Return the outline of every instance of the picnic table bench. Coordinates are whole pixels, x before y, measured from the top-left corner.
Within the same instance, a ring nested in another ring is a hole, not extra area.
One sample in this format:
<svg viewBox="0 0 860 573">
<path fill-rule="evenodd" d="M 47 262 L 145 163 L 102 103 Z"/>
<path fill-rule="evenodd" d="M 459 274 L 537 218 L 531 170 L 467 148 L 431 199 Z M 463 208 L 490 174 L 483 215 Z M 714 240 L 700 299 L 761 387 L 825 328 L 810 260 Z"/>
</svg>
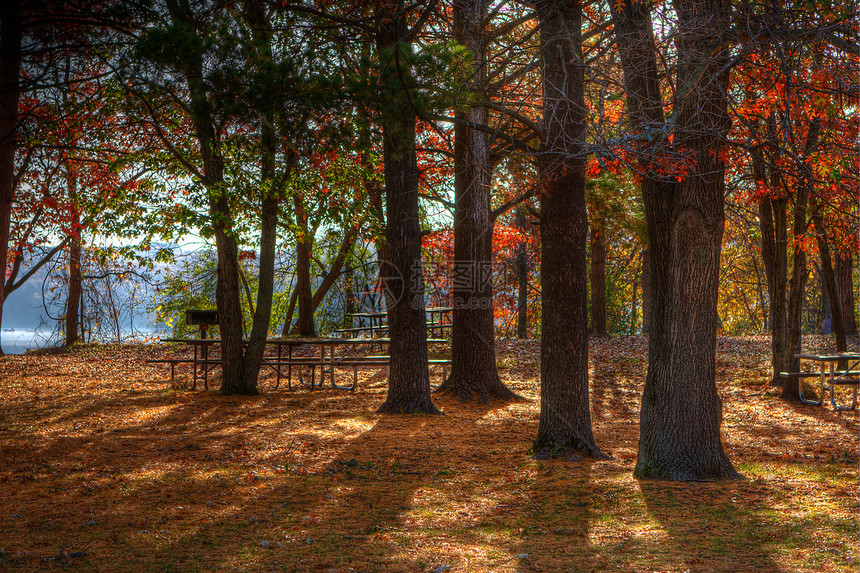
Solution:
<svg viewBox="0 0 860 573">
<path fill-rule="evenodd" d="M 830 402 L 835 410 L 856 409 L 858 400 L 858 386 L 860 386 L 860 353 L 812 354 L 794 354 L 794 358 L 816 362 L 819 366 L 819 372 L 804 371 L 798 372 L 781 372 L 780 377 L 790 379 L 819 378 L 819 395 L 818 400 L 810 400 L 804 396 L 802 384 L 800 388 L 799 398 L 804 403 L 814 405 L 821 405 L 828 390 L 830 394 Z M 836 400 L 836 387 L 851 387 L 853 391 L 852 396 L 852 402 L 850 406 L 840 406 Z M 837 363 L 844 361 L 848 362 L 848 368 L 844 370 L 836 370 Z"/>
<path fill-rule="evenodd" d="M 276 371 L 276 381 L 273 389 L 277 389 L 283 378 L 287 378 L 288 388 L 292 389 L 293 368 L 297 369 L 300 382 L 312 388 L 316 387 L 316 368 L 320 369 L 320 387 L 324 384 L 327 373 L 333 388 L 354 390 L 357 385 L 357 372 L 358 368 L 382 367 L 387 369 L 390 363 L 390 355 L 375 355 L 367 356 L 355 353 L 362 346 L 379 344 L 384 345 L 389 343 L 390 339 L 376 338 L 372 339 L 364 338 L 345 339 L 337 338 L 285 338 L 267 340 L 267 346 L 275 352 L 265 352 L 261 366 Z M 192 379 L 191 390 L 196 389 L 197 379 L 202 379 L 204 388 L 208 390 L 208 372 L 221 365 L 221 357 L 210 353 L 214 345 L 221 344 L 219 339 L 184 339 L 166 338 L 162 342 L 186 344 L 194 349 L 191 357 L 168 358 L 147 360 L 148 363 L 169 365 L 171 369 L 171 385 L 176 386 L 175 371 L 177 365 L 188 364 L 192 366 Z M 335 381 L 335 370 L 340 367 L 353 368 L 353 386 L 340 386 Z M 294 355 L 293 349 L 301 346 L 318 346 L 319 355 Z M 427 364 L 443 366 L 443 380 L 447 375 L 447 367 L 451 363 L 450 359 L 430 359 Z M 310 385 L 304 382 L 303 369 L 310 368 L 311 380 Z M 447 343 L 447 339 L 428 339 L 428 343 L 433 344 Z"/>
</svg>

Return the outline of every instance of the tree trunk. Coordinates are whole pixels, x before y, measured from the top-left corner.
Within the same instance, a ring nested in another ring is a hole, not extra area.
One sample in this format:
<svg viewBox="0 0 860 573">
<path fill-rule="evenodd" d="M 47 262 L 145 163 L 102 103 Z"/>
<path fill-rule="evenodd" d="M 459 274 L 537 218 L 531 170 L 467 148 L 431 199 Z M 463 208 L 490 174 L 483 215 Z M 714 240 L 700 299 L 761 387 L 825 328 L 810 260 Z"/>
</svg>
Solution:
<svg viewBox="0 0 860 573">
<path fill-rule="evenodd" d="M 296 246 L 297 287 L 298 305 L 299 313 L 297 326 L 298 334 L 304 337 L 316 337 L 313 306 L 313 295 L 311 283 L 310 265 L 311 249 L 309 240 L 299 239 Z"/>
<path fill-rule="evenodd" d="M 255 389 L 264 356 L 271 318 L 274 295 L 274 284 L 278 218 L 281 188 L 275 184 L 275 164 L 279 138 L 274 128 L 276 124 L 273 107 L 267 103 L 261 111 L 260 134 L 262 156 L 260 173 L 261 189 L 265 190 L 260 202 L 260 232 L 259 273 L 256 302 L 248 344 L 244 354 L 242 378 L 246 388 L 252 380 Z M 251 28 L 256 54 L 269 64 L 273 63 L 271 28 L 262 2 L 250 0 L 244 3 L 244 16 Z M 288 155 L 285 177 L 281 181 L 288 181 L 292 158 Z"/>
<path fill-rule="evenodd" d="M 593 225 L 591 235 L 591 320 L 591 330 L 596 336 L 607 337 L 606 312 L 606 280 L 605 276 L 606 260 L 606 243 L 603 229 Z"/>
<path fill-rule="evenodd" d="M 829 314 L 831 326 L 831 330 L 835 336 L 837 352 L 847 352 L 847 342 L 843 319 L 843 314 L 830 252 L 828 239 L 822 216 L 818 206 L 812 210 L 812 219 L 815 226 L 816 238 L 821 262 L 822 292 L 824 303 L 824 317 L 822 321 L 822 334 L 829 334 L 829 332 L 823 332 L 823 328 L 826 318 Z"/>
<path fill-rule="evenodd" d="M 416 117 L 407 91 L 412 81 L 412 71 L 409 61 L 412 56 L 406 19 L 401 0 L 394 6 L 376 3 L 375 12 L 379 26 L 377 33 L 377 55 L 380 66 L 381 85 L 391 90 L 382 97 L 379 119 L 383 134 L 383 154 L 386 203 L 385 263 L 380 270 L 387 295 L 390 345 L 390 370 L 387 396 L 378 413 L 438 413 L 431 400 L 426 336 L 424 292 L 418 200 L 419 174 L 416 157 L 415 139 Z"/>
<path fill-rule="evenodd" d="M 485 403 L 494 400 L 512 400 L 518 397 L 500 380 L 497 370 L 494 343 L 495 332 L 492 285 L 492 245 L 493 223 L 490 206 L 492 167 L 489 133 L 458 123 L 455 127 L 454 162 L 455 172 L 454 254 L 452 352 L 452 372 L 437 392 L 452 394 L 464 402 L 474 398 Z M 453 7 L 453 26 L 455 39 L 470 50 L 472 65 L 467 97 L 484 95 L 487 89 L 487 69 L 486 54 L 489 34 L 485 27 L 489 0 L 455 0 Z M 458 118 L 476 125 L 487 126 L 489 114 L 485 107 L 477 105 L 456 113 Z"/>
<path fill-rule="evenodd" d="M 2 324 L 2 310 L 6 295 L 5 288 L 11 215 L 15 184 L 15 172 L 14 168 L 18 134 L 18 103 L 20 95 L 20 83 L 19 76 L 22 52 L 21 46 L 22 36 L 22 8 L 20 0 L 4 0 L 0 9 L 0 264 L 3 270 L 3 280 L 0 280 L 0 324 Z M 0 347 L 0 355 L 4 354 Z"/>
<path fill-rule="evenodd" d="M 288 336 L 291 330 L 292 320 L 294 313 L 297 301 L 298 291 L 297 285 L 292 291 L 290 298 L 282 332 L 282 336 L 284 337 Z"/>
<path fill-rule="evenodd" d="M 792 274 L 789 284 L 787 332 L 787 344 L 784 363 L 788 365 L 788 371 L 799 372 L 800 362 L 794 355 L 802 351 L 802 308 L 807 277 L 807 256 L 802 244 L 796 239 L 805 235 L 809 224 L 807 213 L 808 204 L 813 178 L 810 166 L 805 163 L 798 166 L 798 186 L 794 209 L 794 218 L 792 232 L 793 240 Z M 781 398 L 790 401 L 800 401 L 800 379 L 794 378 L 784 381 Z M 810 123 L 805 146 L 807 156 L 812 152 L 817 143 L 820 127 L 817 119 Z"/>
<path fill-rule="evenodd" d="M 349 268 L 344 278 L 345 283 L 344 286 L 345 306 L 344 317 L 340 328 L 353 328 L 353 317 L 351 315 L 357 312 L 355 302 L 354 275 L 353 269 Z"/>
<path fill-rule="evenodd" d="M 528 267 L 527 241 L 523 241 L 517 246 L 516 266 L 518 285 L 517 312 L 517 339 L 526 339 L 528 335 Z M 525 230 L 525 212 L 521 209 L 517 214 L 516 219 L 518 228 Z"/>
<path fill-rule="evenodd" d="M 833 320 L 833 315 L 830 294 L 828 290 L 824 273 L 818 273 L 821 305 L 819 327 L 819 333 L 823 335 L 829 335 L 834 333 Z"/>
<path fill-rule="evenodd" d="M 720 439 L 722 404 L 715 385 L 715 364 L 720 251 L 724 220 L 725 166 L 718 157 L 730 124 L 727 111 L 727 55 L 723 46 L 712 46 L 710 30 L 728 27 L 729 3 L 725 0 L 715 2 L 680 0 L 676 4 L 679 37 L 677 41 L 679 57 L 677 85 L 686 88 L 676 94 L 675 111 L 677 118 L 673 141 L 674 151 L 692 150 L 696 162 L 689 175 L 676 185 L 658 177 L 658 166 L 649 166 L 648 157 L 669 149 L 666 139 L 652 143 L 640 161 L 649 173 L 642 184 L 651 260 L 652 297 L 648 368 L 640 417 L 639 453 L 634 475 L 678 480 L 702 480 L 738 476 L 724 452 Z M 653 35 L 647 7 L 643 3 L 627 1 L 612 13 L 621 58 L 631 121 L 635 130 L 664 127 Z"/>
<path fill-rule="evenodd" d="M 846 335 L 851 336 L 855 336 L 859 333 L 855 313 L 855 291 L 853 285 L 853 258 L 850 252 L 837 253 L 836 267 L 835 271 L 841 306 Z"/>
<path fill-rule="evenodd" d="M 642 275 L 641 279 L 642 297 L 642 333 L 646 334 L 650 332 L 651 318 L 652 286 L 651 275 L 651 264 L 650 249 L 647 245 L 648 241 L 646 236 L 645 244 L 646 243 L 642 256 Z"/>
<path fill-rule="evenodd" d="M 541 406 L 539 427 L 533 450 L 539 458 L 565 455 L 572 450 L 596 457 L 603 457 L 593 437 L 589 406 L 586 245 L 588 229 L 585 198 L 585 162 L 584 149 L 585 125 L 581 33 L 582 9 L 578 2 L 561 0 L 537 3 L 537 13 L 540 29 L 540 51 L 542 67 L 543 117 L 546 140 L 538 161 L 540 179 L 546 190 L 541 196 L 541 239 L 542 325 L 541 350 Z"/>
<path fill-rule="evenodd" d="M 82 284 L 81 253 L 82 249 L 80 235 L 74 233 L 69 242 L 69 285 L 68 290 L 65 323 L 65 346 L 70 347 L 78 342 L 80 329 L 79 320 L 81 312 Z M 79 225 L 80 222 L 79 215 L 76 211 L 74 218 Z"/>
<path fill-rule="evenodd" d="M 764 265 L 770 302 L 771 358 L 772 370 L 771 383 L 777 385 L 783 384 L 780 373 L 787 370 L 790 365 L 786 362 L 787 352 L 786 292 L 788 267 L 787 262 L 787 203 L 785 199 L 777 199 L 763 198 L 759 205 L 759 224 L 762 237 L 762 260 Z"/>
</svg>

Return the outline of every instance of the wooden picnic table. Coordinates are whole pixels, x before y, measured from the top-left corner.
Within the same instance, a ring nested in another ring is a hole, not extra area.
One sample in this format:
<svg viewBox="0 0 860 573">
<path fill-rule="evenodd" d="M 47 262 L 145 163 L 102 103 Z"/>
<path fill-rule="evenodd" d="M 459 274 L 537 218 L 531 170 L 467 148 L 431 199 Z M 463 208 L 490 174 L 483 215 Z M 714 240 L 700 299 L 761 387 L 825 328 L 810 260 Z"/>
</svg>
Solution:
<svg viewBox="0 0 860 573">
<path fill-rule="evenodd" d="M 801 384 L 800 398 L 803 403 L 815 405 L 822 405 L 827 388 L 829 389 L 831 403 L 835 410 L 854 409 L 857 405 L 858 385 L 860 385 L 860 353 L 853 352 L 830 354 L 810 354 L 802 353 L 794 354 L 794 358 L 816 362 L 819 367 L 818 377 L 820 382 L 819 389 L 819 397 L 817 401 L 804 398 Z M 850 407 L 839 406 L 836 401 L 835 390 L 837 386 L 853 386 L 853 399 Z M 841 361 L 847 361 L 850 365 L 845 371 L 837 372 L 836 365 Z M 787 373 L 786 376 L 802 376 L 809 373 Z"/>
<path fill-rule="evenodd" d="M 374 330 L 381 331 L 387 330 L 388 326 L 383 323 L 387 316 L 387 312 L 382 311 L 376 312 L 369 312 L 347 313 L 345 316 L 358 319 L 360 325 L 356 328 L 338 329 L 342 332 L 359 332 L 368 330 L 372 339 L 374 336 Z M 366 319 L 369 326 L 363 326 Z"/>
<path fill-rule="evenodd" d="M 350 389 L 335 384 L 335 366 L 351 366 L 355 369 L 360 366 L 388 366 L 388 356 L 363 357 L 353 355 L 356 349 L 362 345 L 389 344 L 391 339 L 383 338 L 273 338 L 266 341 L 267 346 L 275 348 L 275 355 L 264 355 L 263 366 L 272 368 L 277 374 L 275 389 L 278 388 L 283 377 L 282 367 L 287 367 L 288 386 L 291 390 L 292 372 L 293 367 L 299 368 L 299 375 L 301 380 L 301 368 L 308 367 L 312 369 L 311 389 L 315 386 L 315 367 L 320 366 L 320 386 L 324 385 L 326 369 L 333 388 Z M 220 339 L 166 338 L 161 342 L 184 344 L 193 348 L 193 357 L 188 359 L 157 360 L 153 362 L 171 362 L 171 377 L 173 381 L 173 368 L 176 363 L 189 363 L 192 367 L 192 389 L 196 389 L 197 379 L 203 379 L 204 389 L 208 389 L 208 372 L 221 363 L 220 357 L 213 357 L 209 355 L 213 346 L 221 343 Z M 293 349 L 300 346 L 318 346 L 318 358 L 305 356 L 300 357 L 294 356 Z M 445 344 L 450 341 L 444 339 L 428 339 L 428 344 Z M 443 359 L 430 362 L 447 365 L 451 361 Z"/>
<path fill-rule="evenodd" d="M 383 322 L 387 316 L 387 312 L 360 312 L 344 314 L 345 316 L 358 319 L 359 323 L 358 327 L 336 329 L 332 332 L 351 335 L 355 333 L 368 332 L 371 339 L 377 334 L 384 334 L 388 329 L 388 325 Z M 424 310 L 427 317 L 426 323 L 428 331 L 431 335 L 441 338 L 445 331 L 453 327 L 451 313 L 454 307 L 429 307 Z M 368 324 L 365 326 L 365 319 Z"/>
</svg>

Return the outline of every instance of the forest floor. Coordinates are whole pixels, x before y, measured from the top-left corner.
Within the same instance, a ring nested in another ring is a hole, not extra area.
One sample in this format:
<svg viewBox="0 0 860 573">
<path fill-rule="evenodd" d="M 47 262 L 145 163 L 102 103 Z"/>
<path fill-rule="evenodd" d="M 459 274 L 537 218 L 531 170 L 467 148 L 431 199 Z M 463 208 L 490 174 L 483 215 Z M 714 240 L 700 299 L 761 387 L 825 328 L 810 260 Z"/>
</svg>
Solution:
<svg viewBox="0 0 860 573">
<path fill-rule="evenodd" d="M 710 483 L 676 483 L 633 479 L 647 342 L 643 337 L 618 337 L 591 341 L 592 416 L 597 443 L 613 457 L 607 461 L 538 461 L 528 455 L 539 418 L 539 342 L 500 341 L 498 364 L 503 381 L 530 401 L 499 406 L 465 405 L 450 397 L 433 396 L 443 416 L 381 416 L 374 413 L 386 396 L 384 375 L 367 371 L 356 392 L 280 390 L 251 398 L 170 389 L 165 368 L 145 364 L 144 359 L 169 351 L 150 346 L 88 347 L 74 351 L 0 358 L 0 570 L 163 571 L 480 572 L 645 571 L 858 571 L 858 412 L 786 403 L 766 384 L 770 346 L 766 337 L 719 338 L 717 382 L 724 406 L 723 443 L 744 480 Z M 806 350 L 826 349 L 824 338 L 806 338 Z"/>
</svg>

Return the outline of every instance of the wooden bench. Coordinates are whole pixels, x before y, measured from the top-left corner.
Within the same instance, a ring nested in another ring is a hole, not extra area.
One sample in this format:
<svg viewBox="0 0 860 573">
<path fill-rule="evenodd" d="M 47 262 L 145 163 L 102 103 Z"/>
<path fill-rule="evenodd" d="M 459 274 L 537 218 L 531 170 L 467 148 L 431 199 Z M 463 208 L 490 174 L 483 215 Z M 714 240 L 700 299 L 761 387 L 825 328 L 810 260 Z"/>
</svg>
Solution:
<svg viewBox="0 0 860 573">
<path fill-rule="evenodd" d="M 171 375 L 170 379 L 172 388 L 176 388 L 175 377 L 175 369 L 177 364 L 194 364 L 194 360 L 189 358 L 167 358 L 163 359 L 150 359 L 146 360 L 146 363 L 155 364 L 169 364 Z"/>
<path fill-rule="evenodd" d="M 267 361 L 263 364 L 278 370 L 284 366 L 288 367 L 288 389 L 292 389 L 291 383 L 293 367 L 308 367 L 312 368 L 310 385 L 301 379 L 301 370 L 298 371 L 302 383 L 309 386 L 313 389 L 317 386 L 315 379 L 316 367 L 320 367 L 322 372 L 328 371 L 331 376 L 331 368 L 345 367 L 353 369 L 353 384 L 349 386 L 340 386 L 334 383 L 332 375 L 332 384 L 334 388 L 354 391 L 357 387 L 357 372 L 359 368 L 385 368 L 386 374 L 390 365 L 390 356 L 384 355 L 373 355 L 369 356 L 353 356 L 334 361 L 308 357 L 294 358 L 290 361 Z M 451 359 L 428 359 L 428 366 L 442 366 L 443 372 L 443 382 L 447 375 L 447 369 L 451 363 Z M 280 381 L 279 379 L 274 388 L 277 389 Z M 320 375 L 323 381 L 324 376 Z"/>
</svg>

